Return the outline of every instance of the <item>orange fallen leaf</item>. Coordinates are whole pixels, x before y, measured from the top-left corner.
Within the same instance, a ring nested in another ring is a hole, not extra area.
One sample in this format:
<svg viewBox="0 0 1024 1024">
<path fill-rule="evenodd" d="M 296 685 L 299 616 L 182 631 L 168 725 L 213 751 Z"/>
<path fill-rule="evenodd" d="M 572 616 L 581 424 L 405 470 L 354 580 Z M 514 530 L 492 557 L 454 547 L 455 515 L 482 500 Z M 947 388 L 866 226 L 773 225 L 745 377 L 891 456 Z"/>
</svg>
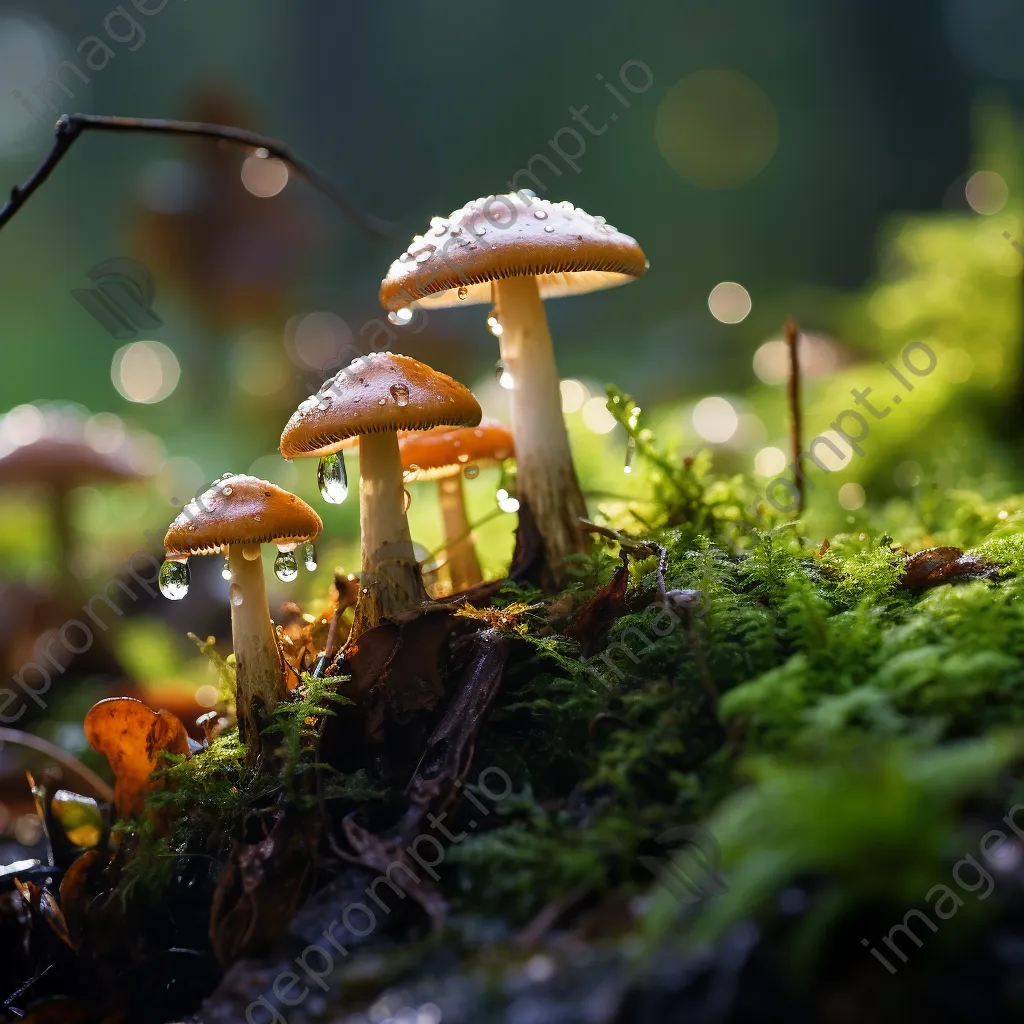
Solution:
<svg viewBox="0 0 1024 1024">
<path fill-rule="evenodd" d="M 124 819 L 142 814 L 146 796 L 162 787 L 162 780 L 151 780 L 152 773 L 161 766 L 161 752 L 184 754 L 189 750 L 187 733 L 181 721 L 168 711 L 155 712 L 136 698 L 115 697 L 102 700 L 91 708 L 84 720 L 85 734 L 92 748 L 105 755 L 115 775 L 115 804 L 119 816 Z"/>
</svg>

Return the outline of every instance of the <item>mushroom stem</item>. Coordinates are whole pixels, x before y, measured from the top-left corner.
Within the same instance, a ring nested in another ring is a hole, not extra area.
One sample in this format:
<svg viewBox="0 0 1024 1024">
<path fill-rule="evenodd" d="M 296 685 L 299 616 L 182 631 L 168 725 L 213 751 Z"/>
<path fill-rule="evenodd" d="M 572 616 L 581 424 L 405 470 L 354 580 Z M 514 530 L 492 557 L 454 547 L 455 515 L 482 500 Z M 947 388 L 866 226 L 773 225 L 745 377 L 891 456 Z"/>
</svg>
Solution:
<svg viewBox="0 0 1024 1024">
<path fill-rule="evenodd" d="M 446 542 L 448 570 L 454 593 L 458 593 L 483 580 L 466 511 L 464 489 L 461 474 L 438 480 L 438 495 L 442 513 Z"/>
<path fill-rule="evenodd" d="M 500 352 L 513 384 L 511 391 L 511 426 L 515 443 L 517 466 L 517 497 L 523 510 L 520 523 L 531 517 L 540 533 L 543 550 L 542 563 L 527 574 L 550 592 L 564 587 L 566 580 L 566 557 L 588 550 L 588 539 L 579 521 L 588 514 L 573 465 L 570 446 L 562 414 L 560 383 L 545 311 L 535 276 L 516 276 L 495 280 L 493 287 L 501 327 Z M 516 558 L 523 558 L 522 546 L 517 543 Z"/>
<path fill-rule="evenodd" d="M 70 491 L 65 487 L 58 487 L 53 491 L 52 502 L 53 525 L 59 576 L 65 582 L 74 580 L 72 562 L 74 547 L 74 535 Z"/>
<path fill-rule="evenodd" d="M 359 442 L 360 494 L 360 522 L 362 549 L 362 572 L 359 597 L 350 639 L 379 624 L 382 619 L 390 618 L 430 600 L 423 585 L 419 564 L 414 553 L 404 503 L 403 473 L 397 435 L 394 431 L 362 435 Z"/>
<path fill-rule="evenodd" d="M 228 558 L 231 575 L 230 601 L 233 644 L 236 666 L 236 706 L 240 738 L 247 744 L 250 763 L 255 760 L 259 750 L 260 706 L 267 713 L 288 694 L 284 667 L 270 615 L 258 545 L 231 544 L 228 549 Z M 256 557 L 248 558 L 252 548 L 256 548 Z"/>
</svg>

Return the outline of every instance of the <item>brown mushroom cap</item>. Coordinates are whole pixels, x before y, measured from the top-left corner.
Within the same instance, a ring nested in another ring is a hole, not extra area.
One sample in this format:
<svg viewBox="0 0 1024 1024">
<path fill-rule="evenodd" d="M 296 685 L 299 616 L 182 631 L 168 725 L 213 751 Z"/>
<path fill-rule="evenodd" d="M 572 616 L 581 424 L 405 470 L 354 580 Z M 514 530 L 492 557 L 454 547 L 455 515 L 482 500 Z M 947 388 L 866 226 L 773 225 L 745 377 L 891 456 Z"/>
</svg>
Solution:
<svg viewBox="0 0 1024 1024">
<path fill-rule="evenodd" d="M 39 403 L 16 407 L 0 418 L 0 485 L 53 484 L 66 489 L 92 483 L 117 482 L 141 479 L 146 476 L 147 462 L 139 445 L 143 438 L 129 437 L 119 417 L 106 413 L 91 417 L 81 407 L 50 403 Z"/>
<path fill-rule="evenodd" d="M 510 430 L 496 419 L 484 418 L 477 427 L 451 429 L 440 427 L 428 431 L 399 435 L 399 446 L 406 482 L 435 480 L 457 475 L 470 465 L 485 466 L 500 463 L 514 454 L 514 443 Z"/>
<path fill-rule="evenodd" d="M 622 284 L 644 275 L 648 263 L 636 240 L 570 203 L 557 203 L 516 192 L 472 201 L 446 218 L 434 217 L 425 236 L 417 235 L 404 254 L 392 264 L 380 287 L 379 298 L 383 308 L 395 310 L 415 303 L 430 308 L 491 301 L 491 281 L 514 276 L 537 276 L 541 299 L 584 293 Z"/>
<path fill-rule="evenodd" d="M 168 559 L 222 552 L 230 545 L 279 544 L 299 543 L 314 539 L 322 529 L 321 519 L 313 509 L 298 497 L 267 481 L 250 476 L 229 474 L 214 482 L 208 490 L 189 504 L 170 526 L 163 541 Z"/>
<path fill-rule="evenodd" d="M 480 422 L 481 408 L 470 390 L 452 378 L 410 357 L 378 351 L 357 359 L 324 384 L 319 393 L 302 402 L 283 430 L 280 445 L 281 455 L 287 459 L 328 454 L 352 445 L 349 439 L 366 434 L 428 429 L 437 426 L 474 426 Z"/>
</svg>

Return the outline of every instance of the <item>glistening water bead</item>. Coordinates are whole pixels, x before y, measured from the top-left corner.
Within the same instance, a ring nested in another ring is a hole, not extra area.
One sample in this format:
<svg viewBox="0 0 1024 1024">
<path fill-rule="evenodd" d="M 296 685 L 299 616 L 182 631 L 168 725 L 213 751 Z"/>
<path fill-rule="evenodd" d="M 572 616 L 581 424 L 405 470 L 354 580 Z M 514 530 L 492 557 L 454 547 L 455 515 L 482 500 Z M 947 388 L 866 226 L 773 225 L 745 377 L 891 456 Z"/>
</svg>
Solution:
<svg viewBox="0 0 1024 1024">
<path fill-rule="evenodd" d="M 340 504 L 346 500 L 348 493 L 348 484 L 347 473 L 343 455 L 339 452 L 321 457 L 318 468 L 318 485 L 323 499 L 329 503 Z"/>
<path fill-rule="evenodd" d="M 304 566 L 309 571 L 315 571 L 317 567 L 316 551 L 313 542 L 306 542 L 304 553 Z"/>
<path fill-rule="evenodd" d="M 163 563 L 160 569 L 158 583 L 160 591 L 164 597 L 170 600 L 179 600 L 187 596 L 190 580 L 189 568 L 186 561 L 174 561 L 168 560 Z"/>
<path fill-rule="evenodd" d="M 275 560 L 274 569 L 277 578 L 283 582 L 290 582 L 296 579 L 298 575 L 298 565 L 294 554 L 291 550 L 286 552 L 280 552 Z"/>
</svg>

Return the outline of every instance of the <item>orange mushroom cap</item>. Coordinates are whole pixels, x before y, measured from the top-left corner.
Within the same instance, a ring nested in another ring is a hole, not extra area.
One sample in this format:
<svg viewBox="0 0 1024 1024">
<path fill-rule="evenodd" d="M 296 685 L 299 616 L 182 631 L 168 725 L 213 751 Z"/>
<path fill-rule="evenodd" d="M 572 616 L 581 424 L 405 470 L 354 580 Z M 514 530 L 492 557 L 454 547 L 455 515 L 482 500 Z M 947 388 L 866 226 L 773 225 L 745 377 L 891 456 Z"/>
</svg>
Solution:
<svg viewBox="0 0 1024 1024">
<path fill-rule="evenodd" d="M 399 448 L 406 481 L 415 482 L 440 479 L 457 475 L 470 465 L 485 466 L 500 463 L 514 454 L 514 443 L 510 430 L 499 421 L 491 418 L 483 418 L 478 426 L 454 429 L 442 427 L 422 432 L 401 434 L 399 438 Z"/>
<path fill-rule="evenodd" d="M 446 218 L 434 217 L 427 235 L 417 235 L 402 256 L 392 264 L 380 287 L 379 298 L 383 308 L 395 310 L 415 303 L 429 308 L 491 301 L 491 281 L 514 276 L 536 276 L 542 299 L 589 292 L 623 284 L 645 274 L 647 258 L 636 240 L 568 202 L 555 203 L 525 193 L 515 192 L 472 201 Z"/>
<path fill-rule="evenodd" d="M 163 541 L 168 559 L 223 552 L 230 545 L 301 543 L 315 538 L 322 530 L 322 521 L 316 512 L 301 499 L 272 483 L 250 476 L 229 474 L 216 481 L 199 497 L 191 501 L 169 527 Z"/>
<path fill-rule="evenodd" d="M 410 357 L 384 352 L 377 352 L 354 360 L 323 385 L 318 394 L 305 400 L 291 417 L 282 434 L 280 445 L 281 455 L 287 459 L 329 454 L 354 445 L 356 436 L 374 433 L 422 430 L 438 426 L 474 426 L 481 421 L 480 405 L 468 388 L 452 378 Z"/>
</svg>

